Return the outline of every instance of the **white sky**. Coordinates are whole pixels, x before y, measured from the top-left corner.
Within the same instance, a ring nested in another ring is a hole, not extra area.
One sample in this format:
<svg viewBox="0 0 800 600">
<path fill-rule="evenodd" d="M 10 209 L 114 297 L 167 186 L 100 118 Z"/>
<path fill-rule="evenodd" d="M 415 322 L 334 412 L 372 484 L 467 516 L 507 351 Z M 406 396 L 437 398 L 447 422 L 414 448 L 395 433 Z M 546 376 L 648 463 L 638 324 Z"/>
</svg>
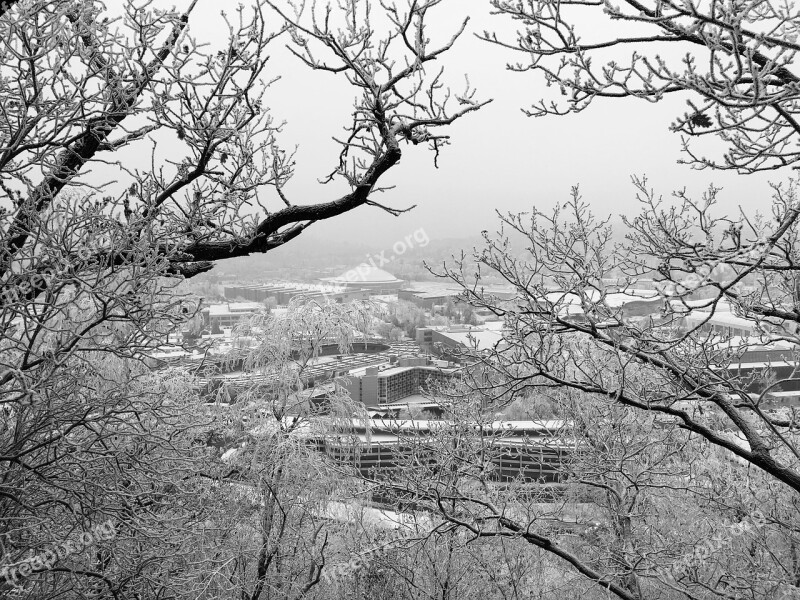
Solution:
<svg viewBox="0 0 800 600">
<path fill-rule="evenodd" d="M 466 13 L 473 17 L 467 32 L 443 61 L 457 92 L 461 90 L 465 71 L 481 98 L 493 97 L 495 102 L 449 127 L 453 145 L 443 150 L 438 171 L 433 166 L 432 155 L 421 147 L 405 146 L 401 162 L 384 182 L 398 185 L 396 189 L 377 199 L 398 208 L 417 203 L 417 209 L 397 217 L 367 206 L 328 222 L 315 224 L 308 232 L 316 236 L 363 241 L 381 249 L 423 226 L 431 239 L 470 236 L 498 225 L 494 210 L 523 212 L 535 205 L 542 208 L 567 200 L 571 186 L 577 183 L 596 214 L 630 214 L 636 210 L 635 193 L 630 176 L 646 174 L 656 190 L 667 196 L 680 186 L 699 193 L 712 182 L 723 187 L 723 207 L 733 213 L 739 204 L 751 210 L 769 205 L 770 190 L 765 182 L 789 177 L 787 173 L 774 172 L 764 176 L 741 176 L 730 173 L 698 172 L 676 163 L 680 155 L 680 138 L 667 129 L 674 115 L 684 112 L 683 100 L 653 105 L 645 102 L 600 100 L 580 115 L 529 119 L 519 109 L 548 93 L 540 76 L 532 73 L 518 74 L 504 70 L 507 60 L 520 60 L 509 52 L 476 39 L 472 33 L 486 29 L 510 31 L 506 19 L 490 15 L 488 0 L 451 0 L 438 9 L 429 34 L 435 40 L 448 37 Z M 286 148 L 298 145 L 296 177 L 285 190 L 295 203 L 326 201 L 338 196 L 343 189 L 315 183 L 333 169 L 339 149 L 331 140 L 349 120 L 353 92 L 336 75 L 311 71 L 278 46 L 273 50 L 273 72 L 284 77 L 273 89 L 269 103 L 275 119 L 288 121 L 281 139 Z M 219 3 L 202 0 L 190 23 L 191 33 L 200 41 L 220 33 Z"/>
</svg>

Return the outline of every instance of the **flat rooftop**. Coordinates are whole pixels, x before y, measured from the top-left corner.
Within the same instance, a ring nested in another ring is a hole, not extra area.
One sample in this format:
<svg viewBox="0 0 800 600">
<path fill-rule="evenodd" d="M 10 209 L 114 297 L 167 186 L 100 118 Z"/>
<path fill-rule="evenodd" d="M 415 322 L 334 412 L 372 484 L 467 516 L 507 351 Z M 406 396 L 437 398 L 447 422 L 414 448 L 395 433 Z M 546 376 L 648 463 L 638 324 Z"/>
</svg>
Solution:
<svg viewBox="0 0 800 600">
<path fill-rule="evenodd" d="M 400 366 L 388 368 L 378 372 L 378 376 L 390 376 L 417 369 L 423 369 L 429 371 L 435 371 L 447 373 L 454 372 L 460 369 L 453 367 L 441 367 L 434 365 L 413 365 L 409 366 Z"/>
<path fill-rule="evenodd" d="M 255 302 L 230 302 L 232 303 L 213 304 L 208 306 L 209 314 L 211 316 L 220 316 L 224 315 L 248 313 L 256 312 L 263 309 L 265 305 Z"/>
<path fill-rule="evenodd" d="M 484 328 L 480 327 L 474 327 L 470 329 L 459 328 L 457 329 L 443 329 L 437 330 L 440 335 L 449 339 L 468 348 L 483 349 L 491 348 L 503 340 L 502 332 L 495 329 Z"/>
</svg>

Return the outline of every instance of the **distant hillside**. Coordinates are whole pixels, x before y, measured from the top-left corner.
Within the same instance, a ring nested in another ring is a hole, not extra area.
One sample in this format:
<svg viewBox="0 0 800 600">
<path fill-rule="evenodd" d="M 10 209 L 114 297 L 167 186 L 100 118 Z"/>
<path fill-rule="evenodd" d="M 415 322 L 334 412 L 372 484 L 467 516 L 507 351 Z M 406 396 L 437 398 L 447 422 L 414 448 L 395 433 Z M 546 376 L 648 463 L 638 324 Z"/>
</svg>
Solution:
<svg viewBox="0 0 800 600">
<path fill-rule="evenodd" d="M 345 240 L 335 240 L 323 239 L 304 233 L 286 245 L 277 248 L 265 254 L 259 254 L 220 261 L 210 274 L 213 278 L 222 279 L 252 280 L 282 278 L 293 279 L 303 278 L 302 274 L 311 273 L 314 277 L 320 271 L 339 267 L 348 268 L 353 261 L 364 257 L 369 249 L 365 245 Z"/>
<path fill-rule="evenodd" d="M 300 281 L 314 281 L 321 277 L 338 275 L 364 262 L 370 263 L 391 273 L 400 279 L 422 281 L 435 279 L 425 267 L 425 262 L 436 271 L 441 271 L 443 263 L 454 265 L 453 256 L 458 257 L 463 249 L 469 260 L 475 247 L 480 249 L 485 245 L 480 235 L 458 238 L 437 238 L 429 239 L 425 236 L 411 237 L 406 240 L 391 240 L 383 247 L 347 239 L 324 238 L 309 232 L 303 234 L 286 245 L 266 253 L 221 261 L 210 273 L 200 276 L 199 282 L 240 281 L 254 281 L 276 279 Z M 625 228 L 620 221 L 614 223 L 614 239 L 621 242 L 624 238 Z M 516 239 L 517 250 L 526 246 L 527 239 Z"/>
</svg>

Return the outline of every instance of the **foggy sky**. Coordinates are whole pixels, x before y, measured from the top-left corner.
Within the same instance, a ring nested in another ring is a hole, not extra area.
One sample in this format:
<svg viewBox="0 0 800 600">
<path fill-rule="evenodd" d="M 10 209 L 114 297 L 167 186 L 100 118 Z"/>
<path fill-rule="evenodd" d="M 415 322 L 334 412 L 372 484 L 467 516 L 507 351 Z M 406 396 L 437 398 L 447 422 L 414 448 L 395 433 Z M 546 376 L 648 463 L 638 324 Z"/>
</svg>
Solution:
<svg viewBox="0 0 800 600">
<path fill-rule="evenodd" d="M 490 14 L 487 0 L 452 0 L 439 9 L 428 33 L 434 41 L 447 39 L 467 13 L 472 20 L 465 35 L 442 60 L 455 91 L 463 89 L 463 73 L 467 73 L 480 98 L 495 98 L 493 103 L 449 126 L 453 144 L 442 151 L 438 170 L 433 167 L 432 155 L 421 146 L 404 146 L 402 162 L 382 181 L 398 187 L 376 199 L 397 208 L 418 204 L 412 212 L 395 217 L 372 207 L 363 207 L 327 222 L 317 223 L 307 231 L 316 237 L 363 241 L 379 249 L 423 226 L 431 239 L 474 235 L 485 229 L 494 230 L 498 222 L 494 210 L 520 212 L 568 200 L 570 188 L 577 183 L 596 214 L 632 214 L 637 206 L 631 175 L 646 175 L 656 190 L 667 196 L 675 189 L 685 187 L 698 195 L 711 183 L 722 186 L 723 207 L 732 213 L 741 205 L 749 209 L 769 206 L 768 180 L 779 181 L 788 177 L 787 173 L 752 176 L 697 170 L 676 163 L 680 155 L 680 137 L 667 129 L 673 117 L 685 110 L 685 100 L 670 99 L 657 105 L 635 100 L 599 100 L 581 114 L 564 117 L 528 118 L 519 109 L 554 91 L 546 88 L 540 75 L 533 73 L 516 74 L 505 70 L 506 62 L 521 59 L 508 51 L 475 39 L 474 33 L 485 29 L 511 32 L 509 21 Z M 268 102 L 275 119 L 288 121 L 280 140 L 285 148 L 298 146 L 296 175 L 285 191 L 296 204 L 328 201 L 345 192 L 345 188 L 316 183 L 333 169 L 340 149 L 329 139 L 349 123 L 354 91 L 334 74 L 312 71 L 281 49 L 282 41 L 275 45 L 270 74 L 284 76 L 271 91 Z M 200 40 L 219 33 L 219 4 L 204 3 L 190 21 L 191 32 Z"/>
</svg>

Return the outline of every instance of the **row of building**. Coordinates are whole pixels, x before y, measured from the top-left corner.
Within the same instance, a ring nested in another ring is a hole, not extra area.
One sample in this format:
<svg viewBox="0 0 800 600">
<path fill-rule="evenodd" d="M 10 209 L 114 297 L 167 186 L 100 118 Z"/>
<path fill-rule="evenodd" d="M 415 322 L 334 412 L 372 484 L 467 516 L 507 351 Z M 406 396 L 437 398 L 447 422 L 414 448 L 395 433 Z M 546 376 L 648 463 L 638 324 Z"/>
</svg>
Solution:
<svg viewBox="0 0 800 600">
<path fill-rule="evenodd" d="M 407 282 L 382 269 L 364 263 L 353 268 L 336 277 L 320 278 L 317 283 L 276 282 L 253 284 L 229 285 L 224 287 L 224 296 L 229 301 L 244 300 L 262 303 L 273 298 L 278 305 L 285 305 L 297 297 L 325 296 L 338 302 L 347 302 L 353 300 L 361 300 L 378 295 L 394 295 L 400 300 L 411 302 L 424 309 L 433 312 L 444 307 L 450 301 L 457 301 L 460 296 L 460 289 L 437 282 L 418 282 L 409 287 Z M 485 288 L 486 294 L 500 300 L 509 300 L 517 294 L 512 288 Z"/>
<path fill-rule="evenodd" d="M 224 295 L 227 300 L 244 300 L 263 304 L 269 300 L 274 300 L 275 304 L 283 306 L 298 298 L 315 299 L 326 299 L 339 303 L 357 300 L 367 300 L 370 296 L 370 290 L 365 288 L 350 288 L 331 286 L 320 284 L 303 284 L 284 282 L 276 282 L 278 283 L 231 285 L 224 287 Z"/>
<path fill-rule="evenodd" d="M 493 321 L 478 325 L 470 325 L 466 324 L 419 327 L 416 331 L 416 341 L 423 352 L 441 355 L 455 356 L 467 350 L 483 351 L 498 347 L 502 344 L 503 336 L 503 323 L 499 321 Z"/>
<path fill-rule="evenodd" d="M 792 340 L 797 333 L 797 324 L 774 318 L 746 318 L 736 314 L 728 303 L 719 301 L 712 304 L 707 300 L 670 300 L 653 291 L 643 290 L 631 290 L 625 293 L 610 294 L 602 298 L 605 306 L 618 311 L 618 318 L 630 323 L 640 323 L 647 328 L 665 327 L 673 331 L 676 337 L 691 333 L 699 343 L 705 343 L 709 365 L 721 373 L 727 371 L 724 378 L 736 383 L 754 398 L 761 398 L 761 408 L 799 407 L 800 400 L 800 354 Z M 559 305 L 567 318 L 581 319 L 583 314 L 578 302 L 563 302 Z M 674 310 L 663 311 L 666 302 L 672 302 Z"/>
<path fill-rule="evenodd" d="M 412 288 L 405 288 L 398 291 L 398 298 L 412 303 L 426 310 L 433 312 L 442 312 L 449 301 L 460 301 L 462 291 L 457 288 L 443 287 L 439 284 L 420 282 Z M 484 295 L 499 301 L 511 300 L 517 295 L 516 291 L 504 288 L 483 288 Z M 484 315 L 477 309 L 478 316 L 489 316 L 488 310 Z"/>
<path fill-rule="evenodd" d="M 569 424 L 562 421 L 508 421 L 487 423 L 470 433 L 480 437 L 485 449 L 483 457 L 493 468 L 487 469 L 488 478 L 499 483 L 517 482 L 550 485 L 561 483 L 564 476 L 563 463 L 575 449 L 575 441 L 570 437 Z M 354 419 L 349 435 L 326 435 L 310 440 L 320 451 L 340 462 L 354 466 L 364 477 L 386 476 L 395 470 L 405 468 L 410 456 L 415 454 L 415 461 L 426 460 L 426 456 L 435 461 L 436 431 L 452 426 L 448 421 L 411 419 Z M 391 499 L 372 498 L 379 501 Z"/>
<path fill-rule="evenodd" d="M 229 300 L 245 300 L 262 303 L 273 298 L 278 305 L 286 305 L 296 297 L 327 297 L 338 302 L 347 302 L 353 300 L 363 300 L 375 295 L 396 294 L 405 285 L 404 281 L 383 270 L 367 264 L 361 264 L 336 277 L 320 278 L 317 283 L 303 283 L 279 281 L 264 283 L 228 285 L 224 287 L 224 297 Z"/>
</svg>

